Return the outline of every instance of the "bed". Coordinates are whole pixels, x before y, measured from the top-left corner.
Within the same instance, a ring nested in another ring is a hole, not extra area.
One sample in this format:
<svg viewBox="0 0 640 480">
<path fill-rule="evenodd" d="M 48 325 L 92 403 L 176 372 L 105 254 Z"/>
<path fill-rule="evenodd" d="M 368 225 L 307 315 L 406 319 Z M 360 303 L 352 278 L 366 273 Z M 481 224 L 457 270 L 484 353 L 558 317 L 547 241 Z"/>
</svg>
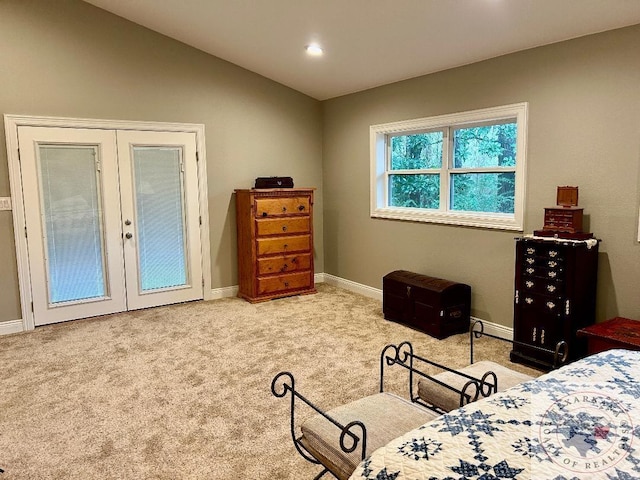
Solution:
<svg viewBox="0 0 640 480">
<path fill-rule="evenodd" d="M 547 479 L 562 480 L 594 478 L 626 480 L 640 478 L 640 352 L 621 350 L 609 350 L 575 362 L 537 378 L 445 414 L 398 438 L 375 451 L 358 465 L 349 480 L 373 479 L 377 480 L 496 479 Z"/>
</svg>

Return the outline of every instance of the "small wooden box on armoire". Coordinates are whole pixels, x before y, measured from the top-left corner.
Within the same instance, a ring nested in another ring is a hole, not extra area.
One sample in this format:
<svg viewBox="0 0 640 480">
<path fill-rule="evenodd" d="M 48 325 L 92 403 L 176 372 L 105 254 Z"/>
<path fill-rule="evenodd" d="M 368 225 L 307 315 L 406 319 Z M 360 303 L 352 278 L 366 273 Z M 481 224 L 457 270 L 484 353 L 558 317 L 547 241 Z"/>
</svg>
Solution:
<svg viewBox="0 0 640 480">
<path fill-rule="evenodd" d="M 543 231 L 550 233 L 560 233 L 579 234 L 583 232 L 583 208 L 578 208 L 578 187 L 564 186 L 557 186 L 557 207 L 545 208 Z"/>
<path fill-rule="evenodd" d="M 441 339 L 451 335 L 468 331 L 470 323 L 471 286 L 464 284 L 411 272 L 402 270 L 398 270 L 383 276 L 383 313 L 385 319 L 403 323 L 422 331 L 436 338 Z"/>
</svg>

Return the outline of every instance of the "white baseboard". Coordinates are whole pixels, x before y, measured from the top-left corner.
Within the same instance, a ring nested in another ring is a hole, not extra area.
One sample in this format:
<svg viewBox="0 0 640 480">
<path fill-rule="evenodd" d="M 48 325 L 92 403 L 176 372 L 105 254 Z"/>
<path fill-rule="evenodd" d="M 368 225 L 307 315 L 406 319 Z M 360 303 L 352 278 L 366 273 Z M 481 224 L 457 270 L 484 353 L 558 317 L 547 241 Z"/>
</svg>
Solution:
<svg viewBox="0 0 640 480">
<path fill-rule="evenodd" d="M 233 297 L 237 296 L 238 290 L 238 286 L 233 286 L 229 287 L 224 287 L 220 288 L 212 289 L 209 297 L 207 300 L 221 299 L 224 298 Z"/>
<path fill-rule="evenodd" d="M 503 339 L 509 340 L 513 340 L 513 328 L 507 327 L 480 319 L 472 316 L 471 319 L 471 323 L 477 320 L 481 320 L 484 325 L 484 332 L 490 335 L 493 335 Z"/>
<path fill-rule="evenodd" d="M 24 331 L 23 321 L 20 319 L 4 322 L 0 322 L 0 335 L 5 335 L 17 333 Z"/>
<path fill-rule="evenodd" d="M 328 284 L 349 290 L 367 297 L 382 301 L 382 290 L 348 280 L 325 273 L 324 276 L 324 281 Z"/>
<path fill-rule="evenodd" d="M 371 287 L 328 274 L 324 273 L 324 281 L 329 284 L 335 286 L 381 301 L 383 300 L 382 290 Z M 504 339 L 511 340 L 513 339 L 513 328 L 490 322 L 475 317 L 471 317 L 471 321 L 481 320 L 484 325 L 484 332 Z"/>
</svg>

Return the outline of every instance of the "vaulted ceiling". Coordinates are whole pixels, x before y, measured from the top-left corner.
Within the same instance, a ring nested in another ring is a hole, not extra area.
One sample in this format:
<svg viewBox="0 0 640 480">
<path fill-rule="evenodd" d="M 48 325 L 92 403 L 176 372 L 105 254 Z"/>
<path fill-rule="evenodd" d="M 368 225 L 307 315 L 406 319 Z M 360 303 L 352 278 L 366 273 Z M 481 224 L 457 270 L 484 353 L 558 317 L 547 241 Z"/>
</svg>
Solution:
<svg viewBox="0 0 640 480">
<path fill-rule="evenodd" d="M 640 23 L 640 0 L 261 0 L 84 0 L 89 3 L 295 89 L 317 99 L 322 100 L 522 50 L 599 32 Z M 309 56 L 303 48 L 314 41 L 324 48 L 324 55 L 317 57 Z"/>
</svg>

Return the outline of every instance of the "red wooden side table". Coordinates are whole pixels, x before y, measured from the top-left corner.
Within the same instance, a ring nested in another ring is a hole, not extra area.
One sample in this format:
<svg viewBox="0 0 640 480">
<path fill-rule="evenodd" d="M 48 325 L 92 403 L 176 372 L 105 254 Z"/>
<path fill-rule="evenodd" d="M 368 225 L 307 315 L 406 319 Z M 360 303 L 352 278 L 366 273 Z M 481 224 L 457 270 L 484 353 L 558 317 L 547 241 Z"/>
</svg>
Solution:
<svg viewBox="0 0 640 480">
<path fill-rule="evenodd" d="M 586 337 L 588 341 L 588 353 L 592 354 L 615 348 L 621 348 L 631 350 L 640 350 L 640 321 L 621 317 L 616 317 L 604 322 L 588 326 L 577 331 L 577 337 Z"/>
</svg>

